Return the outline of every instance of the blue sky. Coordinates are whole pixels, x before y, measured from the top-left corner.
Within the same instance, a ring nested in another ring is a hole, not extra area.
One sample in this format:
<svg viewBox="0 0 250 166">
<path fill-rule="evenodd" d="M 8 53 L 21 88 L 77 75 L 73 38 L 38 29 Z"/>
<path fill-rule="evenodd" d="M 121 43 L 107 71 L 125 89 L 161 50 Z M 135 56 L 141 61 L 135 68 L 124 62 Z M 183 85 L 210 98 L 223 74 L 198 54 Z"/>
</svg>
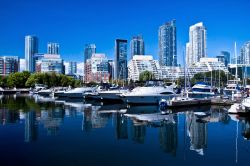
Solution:
<svg viewBox="0 0 250 166">
<path fill-rule="evenodd" d="M 0 0 L 0 55 L 17 55 L 24 58 L 24 36 L 30 34 L 36 35 L 39 39 L 39 52 L 46 52 L 46 43 L 52 41 L 60 43 L 60 50 L 62 57 L 67 60 L 83 61 L 83 51 L 85 43 L 95 43 L 97 47 L 97 52 L 107 54 L 109 58 L 113 58 L 114 52 L 114 40 L 117 38 L 122 38 L 130 40 L 133 35 L 142 34 L 144 38 L 146 47 L 146 53 L 151 54 L 158 60 L 158 29 L 160 25 L 172 19 L 176 19 L 177 27 L 177 31 L 178 63 L 182 63 L 183 58 L 182 54 L 182 50 L 188 40 L 188 36 L 189 26 L 201 21 L 203 22 L 207 29 L 207 41 L 208 57 L 216 56 L 222 50 L 233 51 L 234 41 L 238 42 L 238 49 L 242 44 L 250 39 L 250 24 L 249 20 L 250 16 L 250 3 L 246 0 L 212 0 L 208 1 L 186 0 L 86 0 Z"/>
</svg>

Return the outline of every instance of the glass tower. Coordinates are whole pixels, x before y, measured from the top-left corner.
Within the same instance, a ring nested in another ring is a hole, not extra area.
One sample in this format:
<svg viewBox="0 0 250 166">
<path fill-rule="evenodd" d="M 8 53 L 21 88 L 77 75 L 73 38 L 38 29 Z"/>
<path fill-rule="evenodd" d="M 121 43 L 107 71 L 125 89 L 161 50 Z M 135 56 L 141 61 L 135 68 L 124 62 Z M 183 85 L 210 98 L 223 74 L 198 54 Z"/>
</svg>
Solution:
<svg viewBox="0 0 250 166">
<path fill-rule="evenodd" d="M 38 53 L 38 38 L 36 36 L 32 36 L 28 35 L 30 36 L 25 36 L 25 56 L 26 66 L 26 70 L 30 72 L 34 72 L 35 70 L 35 65 L 34 54 Z"/>
<path fill-rule="evenodd" d="M 59 54 L 59 44 L 57 43 L 53 43 L 51 42 L 47 44 L 47 53 L 50 54 Z"/>
<path fill-rule="evenodd" d="M 173 21 L 168 22 L 161 26 L 160 27 L 158 33 L 159 54 L 159 59 L 160 65 L 167 66 L 177 66 L 177 50 L 176 31 L 176 20 L 171 20 Z"/>
<path fill-rule="evenodd" d="M 134 36 L 131 41 L 130 43 L 131 55 L 131 59 L 132 59 L 134 55 L 143 55 L 145 54 L 144 41 L 142 35 L 137 35 L 139 36 Z"/>
<path fill-rule="evenodd" d="M 115 42 L 115 60 L 114 75 L 114 79 L 125 80 L 126 80 L 128 75 L 127 62 L 127 40 L 120 39 L 116 39 Z"/>
<path fill-rule="evenodd" d="M 90 59 L 93 53 L 94 55 L 96 52 L 96 45 L 94 44 L 87 44 L 85 45 L 84 54 L 84 63 L 86 63 L 87 59 Z"/>
</svg>

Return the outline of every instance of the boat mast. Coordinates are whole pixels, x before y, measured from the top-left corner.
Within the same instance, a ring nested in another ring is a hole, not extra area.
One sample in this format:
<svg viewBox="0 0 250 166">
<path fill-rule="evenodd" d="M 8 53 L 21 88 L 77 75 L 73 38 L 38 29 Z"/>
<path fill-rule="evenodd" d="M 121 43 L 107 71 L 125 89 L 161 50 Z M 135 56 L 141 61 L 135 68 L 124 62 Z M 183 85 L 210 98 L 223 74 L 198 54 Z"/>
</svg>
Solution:
<svg viewBox="0 0 250 166">
<path fill-rule="evenodd" d="M 237 62 L 238 64 L 237 59 L 237 50 L 236 41 L 235 43 L 235 49 L 234 47 L 235 51 L 234 49 L 235 53 L 235 58 L 236 70 L 235 79 L 238 80 L 238 71 Z"/>
</svg>

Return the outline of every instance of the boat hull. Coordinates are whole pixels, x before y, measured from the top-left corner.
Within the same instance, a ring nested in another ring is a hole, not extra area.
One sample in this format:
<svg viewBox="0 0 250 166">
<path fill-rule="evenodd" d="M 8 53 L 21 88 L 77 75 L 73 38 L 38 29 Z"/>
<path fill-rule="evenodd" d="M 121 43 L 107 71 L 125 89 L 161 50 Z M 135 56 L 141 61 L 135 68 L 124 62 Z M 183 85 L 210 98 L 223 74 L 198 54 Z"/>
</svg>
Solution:
<svg viewBox="0 0 250 166">
<path fill-rule="evenodd" d="M 171 100 L 174 96 L 175 95 L 163 95 L 147 96 L 132 96 L 126 95 L 128 96 L 122 96 L 121 98 L 124 102 L 129 104 L 133 104 L 138 105 L 136 104 L 152 105 L 158 105 L 160 100 L 163 99 L 167 100 Z"/>
</svg>

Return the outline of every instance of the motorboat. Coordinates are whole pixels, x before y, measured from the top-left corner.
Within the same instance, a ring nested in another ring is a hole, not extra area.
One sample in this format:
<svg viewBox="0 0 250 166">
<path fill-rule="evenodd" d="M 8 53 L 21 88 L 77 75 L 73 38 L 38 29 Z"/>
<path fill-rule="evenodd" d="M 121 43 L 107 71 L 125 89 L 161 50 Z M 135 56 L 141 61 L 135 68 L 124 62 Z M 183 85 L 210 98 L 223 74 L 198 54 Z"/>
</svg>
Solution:
<svg viewBox="0 0 250 166">
<path fill-rule="evenodd" d="M 48 96 L 53 93 L 53 90 L 51 89 L 42 89 L 36 93 L 38 93 L 38 95 L 47 96 Z"/>
<path fill-rule="evenodd" d="M 215 95 L 211 86 L 203 82 L 199 82 L 197 83 L 192 87 L 190 91 L 187 92 L 189 97 L 194 98 L 200 98 L 211 97 Z"/>
<path fill-rule="evenodd" d="M 234 92 L 234 94 L 238 94 L 236 93 L 240 90 L 238 89 L 241 89 L 241 85 L 240 85 L 238 80 L 228 80 L 228 82 L 225 88 L 224 87 L 224 92 L 226 95 L 230 95 L 231 96 Z"/>
<path fill-rule="evenodd" d="M 35 84 L 35 85 L 34 89 L 29 92 L 32 94 L 39 94 L 37 93 L 41 90 L 43 90 L 47 89 L 47 86 L 42 84 Z"/>
<path fill-rule="evenodd" d="M 77 88 L 64 92 L 65 96 L 69 98 L 82 98 L 84 97 L 86 92 L 92 92 L 97 88 L 95 87 L 80 87 L 78 88 Z"/>
<path fill-rule="evenodd" d="M 120 95 L 122 100 L 127 103 L 130 104 L 159 104 L 159 101 L 164 98 L 164 99 L 168 100 L 172 98 L 176 95 L 174 91 L 174 87 L 173 85 L 165 86 L 164 85 L 162 81 L 148 81 L 144 87 L 137 87 L 131 91 Z"/>
<path fill-rule="evenodd" d="M 249 107 L 246 107 L 242 104 L 244 103 L 236 103 L 232 105 L 228 111 L 229 114 L 243 114 L 250 113 Z"/>
<path fill-rule="evenodd" d="M 250 111 L 250 97 L 246 98 L 242 101 L 241 105 L 242 103 L 242 106 L 246 109 L 244 110 Z"/>
<path fill-rule="evenodd" d="M 112 90 L 102 91 L 98 92 L 99 96 L 100 99 L 103 100 L 121 100 L 122 102 L 120 95 L 126 93 L 130 92 L 129 91 L 128 89 L 110 89 Z"/>
</svg>

